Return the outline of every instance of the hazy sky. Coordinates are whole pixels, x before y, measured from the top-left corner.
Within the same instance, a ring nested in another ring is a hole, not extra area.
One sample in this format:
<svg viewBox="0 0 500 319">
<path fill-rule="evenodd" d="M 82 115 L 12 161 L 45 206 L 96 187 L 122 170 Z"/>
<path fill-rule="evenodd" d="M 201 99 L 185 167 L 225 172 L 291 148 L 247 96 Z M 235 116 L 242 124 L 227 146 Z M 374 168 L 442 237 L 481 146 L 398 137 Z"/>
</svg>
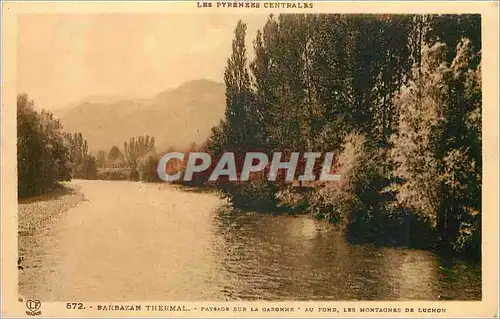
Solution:
<svg viewBox="0 0 500 319">
<path fill-rule="evenodd" d="M 175 14 L 45 14 L 43 15 L 23 15 L 19 17 L 18 58 L 18 92 L 25 92 L 36 101 L 37 106 L 48 109 L 55 109 L 92 95 L 114 95 L 138 97 L 147 97 L 181 84 L 186 81 L 203 78 L 216 80 L 222 82 L 224 68 L 231 51 L 231 44 L 235 27 L 240 15 Z M 268 15 L 251 15 L 245 14 L 242 20 L 247 23 L 247 46 L 253 41 L 257 29 L 262 27 Z"/>
</svg>

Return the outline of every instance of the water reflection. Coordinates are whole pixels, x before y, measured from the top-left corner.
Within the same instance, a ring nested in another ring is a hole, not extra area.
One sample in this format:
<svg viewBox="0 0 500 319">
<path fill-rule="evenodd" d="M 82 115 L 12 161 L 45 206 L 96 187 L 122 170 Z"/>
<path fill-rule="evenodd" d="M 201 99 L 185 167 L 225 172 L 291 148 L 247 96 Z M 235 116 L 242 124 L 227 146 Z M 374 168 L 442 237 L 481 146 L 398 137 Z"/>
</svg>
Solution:
<svg viewBox="0 0 500 319">
<path fill-rule="evenodd" d="M 443 296 L 454 299 L 481 299 L 481 281 L 480 270 L 463 264 L 455 264 L 446 277 L 440 271 L 440 260 L 430 252 L 400 248 L 381 248 L 368 245 L 348 245 L 340 233 L 330 224 L 304 216 L 277 216 L 255 213 L 236 213 L 226 207 L 219 210 L 213 218 L 214 234 L 214 248 L 216 264 L 223 277 L 219 287 L 227 299 L 266 300 L 436 300 Z"/>
<path fill-rule="evenodd" d="M 384 248 L 350 245 L 329 223 L 312 219 L 307 216 L 276 216 L 253 213 L 237 213 L 226 207 L 220 207 L 221 200 L 212 194 L 202 194 L 182 191 L 171 188 L 161 189 L 155 184 L 146 185 L 129 182 L 113 183 L 86 181 L 81 184 L 88 201 L 72 209 L 50 228 L 31 239 L 32 260 L 20 274 L 20 293 L 27 298 L 49 301 L 80 300 L 84 301 L 171 300 L 221 301 L 226 300 L 394 300 L 481 299 L 481 277 L 480 268 L 441 259 L 429 252 L 399 248 Z M 111 202 L 103 193 L 108 194 L 110 198 L 127 198 Z"/>
</svg>

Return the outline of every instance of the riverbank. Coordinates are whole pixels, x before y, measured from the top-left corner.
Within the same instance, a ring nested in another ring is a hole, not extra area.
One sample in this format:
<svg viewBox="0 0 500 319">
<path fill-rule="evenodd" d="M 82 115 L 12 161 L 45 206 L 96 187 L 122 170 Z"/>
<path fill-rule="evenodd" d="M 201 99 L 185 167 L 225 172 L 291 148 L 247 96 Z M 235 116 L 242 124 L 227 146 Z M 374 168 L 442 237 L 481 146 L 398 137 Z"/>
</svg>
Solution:
<svg viewBox="0 0 500 319">
<path fill-rule="evenodd" d="M 435 224 L 433 224 L 432 216 L 426 216 L 397 205 L 394 194 L 386 193 L 381 195 L 378 191 L 369 191 L 365 194 L 354 192 L 348 184 L 344 183 L 337 184 L 305 183 L 301 185 L 297 183 L 283 184 L 271 183 L 257 179 L 244 183 L 227 183 L 218 185 L 199 183 L 189 188 L 193 191 L 199 189 L 211 189 L 218 192 L 219 196 L 227 200 L 236 211 L 249 212 L 256 212 L 269 214 L 296 215 L 308 214 L 317 219 L 325 220 L 345 235 L 347 241 L 353 244 L 369 244 L 381 247 L 403 247 L 431 251 L 447 259 L 457 258 L 468 262 L 481 263 L 481 252 L 480 241 L 473 237 L 469 238 L 464 238 L 441 237 Z M 365 190 L 375 186 L 371 184 L 367 183 Z M 379 185 L 375 185 L 376 190 L 383 188 Z M 481 231 L 471 234 L 476 237 Z M 456 236 L 464 236 L 460 233 Z"/>
<path fill-rule="evenodd" d="M 319 220 L 324 219 L 334 227 L 344 233 L 346 240 L 353 244 L 370 244 L 382 247 L 405 247 L 413 249 L 423 249 L 437 254 L 447 259 L 457 258 L 469 262 L 480 264 L 481 258 L 480 241 L 475 238 L 481 232 L 475 232 L 467 238 L 455 238 L 453 243 L 448 239 L 440 237 L 437 229 L 430 216 L 424 216 L 408 209 L 395 205 L 396 199 L 392 193 L 380 193 L 381 186 L 377 184 L 376 189 L 359 194 L 353 191 L 347 182 L 325 184 L 317 181 L 300 183 L 296 182 L 290 184 L 269 182 L 257 178 L 244 183 L 214 183 L 201 179 L 188 182 L 178 181 L 171 183 L 140 181 L 147 184 L 164 184 L 180 191 L 204 194 L 214 194 L 231 204 L 235 211 L 264 213 L 272 215 L 310 215 Z M 371 189 L 372 184 L 366 183 L 365 189 Z"/>
<path fill-rule="evenodd" d="M 41 234 L 56 219 L 62 214 L 85 200 L 84 196 L 78 185 L 67 183 L 61 183 L 51 191 L 45 194 L 33 197 L 18 199 L 18 252 L 19 256 L 22 260 L 20 264 L 24 272 L 30 268 L 36 268 L 40 253 L 37 246 L 37 243 Z M 20 275 L 20 286 L 22 283 Z"/>
<path fill-rule="evenodd" d="M 122 181 L 102 181 L 78 180 L 72 182 L 85 197 L 85 201 L 65 212 L 54 216 L 30 237 L 36 239 L 30 266 L 19 272 L 20 294 L 24 299 L 38 299 L 46 302 L 74 300 L 88 301 L 167 300 L 177 301 L 288 300 L 481 300 L 481 269 L 458 261 L 448 265 L 437 255 L 428 251 L 391 247 L 378 247 L 371 245 L 351 245 L 338 230 L 325 220 L 317 220 L 306 215 L 265 214 L 256 212 L 238 213 L 216 194 L 171 185 Z M 39 208 L 47 208 L 46 203 L 37 202 Z M 64 201 L 76 198 L 69 195 Z"/>
</svg>

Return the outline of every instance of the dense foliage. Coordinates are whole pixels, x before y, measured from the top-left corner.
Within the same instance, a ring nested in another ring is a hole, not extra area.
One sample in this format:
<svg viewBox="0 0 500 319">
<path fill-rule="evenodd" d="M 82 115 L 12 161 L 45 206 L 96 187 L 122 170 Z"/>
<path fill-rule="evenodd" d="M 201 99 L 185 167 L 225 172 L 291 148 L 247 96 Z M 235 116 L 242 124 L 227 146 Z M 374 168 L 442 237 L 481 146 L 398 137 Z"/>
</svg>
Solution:
<svg viewBox="0 0 500 319">
<path fill-rule="evenodd" d="M 72 134 L 63 132 L 63 127 L 53 114 L 42 109 L 41 111 L 36 110 L 34 102 L 30 100 L 26 94 L 20 94 L 17 98 L 17 158 L 18 180 L 18 196 L 23 197 L 37 195 L 50 190 L 60 181 L 67 181 L 73 178 L 95 178 L 97 173 L 96 160 L 88 152 L 87 142 L 83 139 L 81 132 Z"/>
<path fill-rule="evenodd" d="M 29 100 L 27 94 L 22 94 L 17 97 L 17 153 L 18 187 L 18 195 L 22 197 L 39 194 L 52 188 L 58 181 L 70 180 L 70 164 L 69 153 L 64 141 L 61 124 L 55 119 L 51 113 L 44 111 L 39 112 L 35 109 L 34 102 Z"/>
<path fill-rule="evenodd" d="M 363 15 L 283 14 L 276 17 L 272 15 L 257 35 L 253 45 L 255 60 L 247 62 L 246 25 L 240 21 L 236 27 L 232 54 L 228 60 L 225 73 L 226 93 L 226 116 L 219 126 L 214 128 L 208 146 L 216 158 L 226 150 L 241 154 L 248 151 L 283 152 L 336 152 L 337 171 L 344 176 L 340 182 L 315 182 L 308 186 L 314 189 L 301 201 L 310 213 L 336 223 L 354 239 L 419 246 L 437 246 L 476 255 L 480 253 L 481 179 L 481 132 L 480 15 Z M 272 206 L 290 185 L 270 184 L 260 175 L 254 175 L 249 183 L 226 183 L 221 187 L 228 198 L 237 206 Z"/>
<path fill-rule="evenodd" d="M 482 139 L 481 134 L 481 21 L 479 15 L 388 15 L 284 14 L 278 16 L 271 15 L 254 40 L 252 61 L 247 60 L 246 25 L 240 21 L 236 26 L 232 48 L 224 74 L 226 89 L 226 109 L 224 119 L 214 128 L 208 142 L 200 146 L 192 145 L 186 151 L 209 151 L 215 164 L 224 152 L 233 152 L 239 170 L 247 152 L 283 152 L 285 157 L 292 152 L 335 152 L 335 170 L 343 176 L 340 182 L 268 182 L 267 167 L 263 172 L 251 174 L 249 182 L 222 181 L 215 185 L 237 207 L 255 210 L 275 210 L 281 207 L 290 212 L 305 211 L 338 225 L 352 240 L 423 247 L 436 247 L 443 251 L 452 251 L 480 257 L 481 236 Z M 159 181 L 156 169 L 159 158 L 155 150 L 155 139 L 149 136 L 131 138 L 121 151 L 116 145 L 108 151 L 98 151 L 95 157 L 89 154 L 87 143 L 80 133 L 63 133 L 60 123 L 47 111 L 38 112 L 26 95 L 19 95 L 17 101 L 18 123 L 18 188 L 20 196 L 34 195 L 49 189 L 56 183 L 71 178 L 129 179 L 150 182 Z M 196 187 L 207 183 L 209 171 L 197 174 L 192 182 L 182 182 Z M 183 172 L 186 161 L 166 168 Z M 302 165 L 295 174 L 300 176 Z"/>
<path fill-rule="evenodd" d="M 97 176 L 97 160 L 88 151 L 88 146 L 87 142 L 83 137 L 81 133 L 73 133 L 75 134 L 66 133 L 65 136 L 69 151 L 70 156 L 70 160 L 72 164 L 72 178 L 91 179 L 95 179 Z"/>
<path fill-rule="evenodd" d="M 130 180 L 154 181 L 156 176 L 157 178 L 156 168 L 151 172 L 151 166 L 157 155 L 151 155 L 146 158 L 142 159 L 148 152 L 154 152 L 154 146 L 155 142 L 154 137 L 147 136 L 140 136 L 136 138 L 134 137 L 129 140 L 129 143 L 125 142 L 124 145 L 124 154 L 126 163 L 130 166 Z M 141 173 L 137 170 L 140 169 Z M 138 167 L 139 164 L 142 167 Z"/>
</svg>

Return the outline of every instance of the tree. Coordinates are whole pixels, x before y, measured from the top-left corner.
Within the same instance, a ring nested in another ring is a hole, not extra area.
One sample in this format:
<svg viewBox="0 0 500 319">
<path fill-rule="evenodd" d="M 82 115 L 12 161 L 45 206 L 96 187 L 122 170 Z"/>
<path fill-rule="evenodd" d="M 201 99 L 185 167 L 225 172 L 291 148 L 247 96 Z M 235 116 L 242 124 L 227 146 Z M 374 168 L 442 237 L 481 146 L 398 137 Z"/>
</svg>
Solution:
<svg viewBox="0 0 500 319">
<path fill-rule="evenodd" d="M 101 167 L 103 167 L 106 163 L 106 152 L 103 150 L 98 150 L 96 156 L 97 165 Z"/>
<path fill-rule="evenodd" d="M 152 154 L 152 155 L 146 157 L 142 159 L 138 165 L 137 172 L 138 170 L 139 180 L 145 182 L 160 182 L 161 180 L 159 177 L 157 170 L 159 160 L 158 156 Z"/>
<path fill-rule="evenodd" d="M 398 97 L 397 103 L 401 110 L 399 122 L 399 132 L 394 139 L 394 147 L 392 157 L 397 166 L 395 174 L 402 182 L 396 186 L 398 202 L 402 206 L 407 207 L 432 220 L 438 231 L 442 243 L 456 250 L 474 249 L 477 253 L 480 245 L 481 165 L 481 148 L 480 127 L 481 111 L 480 68 L 475 69 L 473 61 L 475 57 L 469 40 L 465 39 L 457 47 L 457 54 L 450 65 L 447 61 L 447 49 L 445 44 L 439 43 L 425 49 L 422 53 L 421 65 L 414 73 L 414 78 Z"/>
<path fill-rule="evenodd" d="M 113 146 L 110 150 L 108 154 L 108 160 L 111 161 L 116 161 L 122 159 L 123 159 L 123 155 L 119 148 L 117 146 Z"/>
<path fill-rule="evenodd" d="M 471 65 L 472 67 L 476 68 L 479 63 L 480 59 L 477 54 L 481 49 L 481 14 L 445 14 L 443 15 L 432 15 L 428 16 L 428 28 L 429 28 L 424 37 L 426 42 L 431 45 L 440 42 L 446 44 L 447 51 L 446 54 L 446 60 L 449 64 L 454 60 L 457 54 L 457 48 L 464 37 L 470 41 L 470 50 L 474 53 L 475 57 Z"/>
<path fill-rule="evenodd" d="M 88 153 L 88 146 L 87 142 L 83 137 L 82 133 L 65 133 L 65 137 L 66 143 L 70 151 L 71 171 L 72 177 L 74 178 L 95 179 L 97 175 L 97 162 L 95 158 Z"/>
<path fill-rule="evenodd" d="M 338 167 L 349 178 L 343 187 L 326 189 L 324 184 L 316 183 L 309 199 L 311 207 L 320 211 L 319 216 L 329 216 L 330 212 L 344 207 L 349 223 L 362 221 L 356 231 L 383 234 L 400 231 L 412 220 L 413 239 L 424 233 L 430 241 L 434 239 L 437 230 L 442 244 L 448 243 L 456 250 L 478 250 L 480 240 L 481 154 L 480 15 L 399 15 L 287 14 L 278 16 L 270 15 L 262 29 L 258 30 L 253 45 L 255 55 L 248 72 L 244 40 L 247 27 L 240 21 L 236 27 L 232 53 L 225 71 L 226 93 L 226 112 L 224 120 L 213 129 L 208 147 L 217 157 L 225 151 L 242 152 L 253 150 L 295 152 L 305 151 L 334 152 L 341 163 L 352 168 Z M 283 190 L 282 185 L 271 185 L 251 180 L 248 184 L 224 186 L 223 190 L 234 203 L 275 201 L 273 192 Z M 331 199 L 346 202 L 335 205 Z"/>
<path fill-rule="evenodd" d="M 22 197 L 39 194 L 51 189 L 58 181 L 70 180 L 70 171 L 69 152 L 64 142 L 62 130 L 62 126 L 58 120 L 53 117 L 52 113 L 43 110 L 39 112 L 35 110 L 34 102 L 30 100 L 26 94 L 22 94 L 17 96 L 17 157 L 18 179 L 18 195 Z"/>
<path fill-rule="evenodd" d="M 446 67 L 441 58 L 445 48 L 441 45 L 437 45 L 424 51 L 422 57 L 421 66 L 416 63 L 414 68 L 415 78 L 402 88 L 401 93 L 397 98 L 396 102 L 400 110 L 399 125 L 399 133 L 394 139 L 394 148 L 391 155 L 393 160 L 396 164 L 396 176 L 401 177 L 404 182 L 398 187 L 398 200 L 400 204 L 414 210 L 436 222 L 437 215 L 435 210 L 439 203 L 439 175 L 437 157 L 439 138 L 439 127 L 443 120 L 441 106 L 445 103 L 444 98 L 446 90 L 443 77 Z"/>
<path fill-rule="evenodd" d="M 131 163 L 135 161 L 142 156 L 154 149 L 155 141 L 154 137 L 150 137 L 149 135 L 144 135 L 146 136 L 142 136 L 134 137 L 130 138 L 129 143 L 125 142 L 124 145 L 124 150 L 125 158 L 127 162 Z"/>
<path fill-rule="evenodd" d="M 232 55 L 228 60 L 224 75 L 226 87 L 226 105 L 225 120 L 227 139 L 226 149 L 236 152 L 240 152 L 252 147 L 254 143 L 252 131 L 253 128 L 251 124 L 253 115 L 251 110 L 252 106 L 252 98 L 250 88 L 250 79 L 247 68 L 247 64 L 245 40 L 247 26 L 241 21 L 239 21 L 234 32 L 235 37 L 232 43 Z"/>
</svg>

